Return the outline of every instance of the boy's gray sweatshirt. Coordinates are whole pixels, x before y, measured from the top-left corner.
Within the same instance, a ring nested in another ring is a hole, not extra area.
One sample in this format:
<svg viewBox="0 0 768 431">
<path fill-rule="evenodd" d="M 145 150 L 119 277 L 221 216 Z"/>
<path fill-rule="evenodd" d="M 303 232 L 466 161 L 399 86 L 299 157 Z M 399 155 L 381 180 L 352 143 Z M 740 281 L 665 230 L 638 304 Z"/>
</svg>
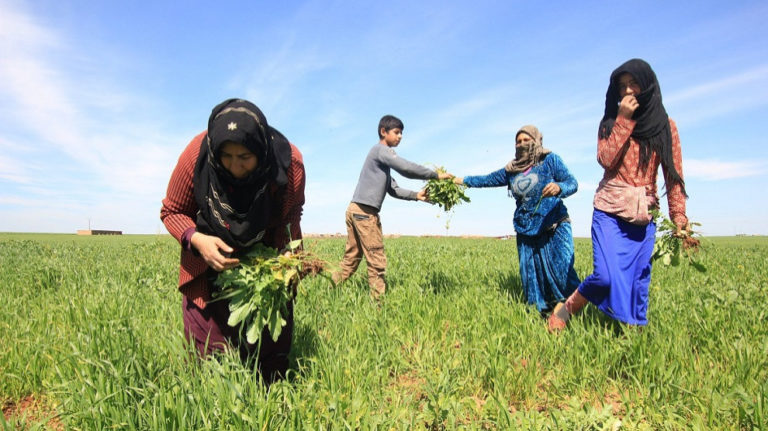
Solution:
<svg viewBox="0 0 768 431">
<path fill-rule="evenodd" d="M 437 172 L 423 166 L 398 157 L 393 148 L 377 143 L 369 152 L 364 162 L 352 200 L 353 202 L 370 206 L 380 210 L 386 193 L 396 198 L 407 200 L 417 200 L 417 192 L 401 188 L 391 176 L 390 169 L 393 169 L 405 177 L 413 179 L 430 179 L 439 177 Z"/>
</svg>

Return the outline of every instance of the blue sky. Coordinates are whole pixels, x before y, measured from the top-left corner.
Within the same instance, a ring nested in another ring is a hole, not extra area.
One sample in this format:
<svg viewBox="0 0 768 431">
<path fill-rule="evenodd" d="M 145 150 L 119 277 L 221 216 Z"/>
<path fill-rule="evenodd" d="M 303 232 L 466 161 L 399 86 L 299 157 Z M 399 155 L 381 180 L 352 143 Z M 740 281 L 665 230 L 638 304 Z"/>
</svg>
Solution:
<svg viewBox="0 0 768 431">
<path fill-rule="evenodd" d="M 768 234 L 768 147 L 762 126 L 768 119 L 768 4 L 764 1 L 637 2 L 571 1 L 395 1 L 183 2 L 169 1 L 103 2 L 62 0 L 0 1 L 0 232 L 71 232 L 88 227 L 136 233 L 166 233 L 158 215 L 168 180 L 180 152 L 194 135 L 205 128 L 211 107 L 228 97 L 245 97 L 260 106 L 270 122 L 303 151 L 307 174 L 306 202 L 302 227 L 308 233 L 344 232 L 344 211 L 353 192 L 365 154 L 377 141 L 376 126 L 382 114 L 398 115 L 406 124 L 398 155 L 416 163 L 440 165 L 459 176 L 485 174 L 502 167 L 514 154 L 514 133 L 524 124 L 536 124 L 543 133 L 545 146 L 561 155 L 579 182 L 579 192 L 567 199 L 575 236 L 589 237 L 592 197 L 603 172 L 596 161 L 596 137 L 610 71 L 634 56 L 648 60 L 658 75 L 666 109 L 677 122 L 682 140 L 689 216 L 705 235 Z M 469 189 L 472 202 L 457 207 L 446 230 L 446 216 L 436 206 L 387 198 L 382 209 L 383 230 L 388 234 L 510 235 L 514 205 L 504 189 Z M 395 175 L 401 186 L 416 190 L 424 184 Z"/>
</svg>

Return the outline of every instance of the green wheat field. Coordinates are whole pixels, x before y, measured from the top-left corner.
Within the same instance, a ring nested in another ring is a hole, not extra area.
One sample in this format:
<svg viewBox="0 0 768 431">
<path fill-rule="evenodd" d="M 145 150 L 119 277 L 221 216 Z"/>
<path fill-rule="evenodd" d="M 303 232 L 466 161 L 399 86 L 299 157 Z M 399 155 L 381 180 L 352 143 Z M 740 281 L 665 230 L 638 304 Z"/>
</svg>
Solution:
<svg viewBox="0 0 768 431">
<path fill-rule="evenodd" d="M 386 239 L 389 291 L 379 307 L 369 299 L 364 264 L 347 284 L 335 289 L 322 276 L 303 280 L 295 308 L 296 324 L 289 376 L 267 388 L 251 370 L 229 355 L 206 361 L 195 360 L 183 338 L 180 295 L 176 289 L 180 246 L 169 236 L 80 237 L 73 235 L 0 234 L 0 282 L 3 304 L 0 310 L 0 429 L 147 430 L 345 430 L 475 429 L 652 430 L 724 429 L 729 430 L 768 430 L 768 237 L 703 238 L 699 260 L 709 269 L 702 274 L 689 267 L 654 266 L 650 291 L 649 325 L 642 329 L 613 323 L 590 305 L 559 335 L 548 334 L 545 320 L 523 300 L 514 240 L 406 237 Z M 334 264 L 343 254 L 344 238 L 305 239 L 305 247 Z M 591 272 L 591 242 L 576 238 L 576 269 L 581 278 Z"/>
</svg>

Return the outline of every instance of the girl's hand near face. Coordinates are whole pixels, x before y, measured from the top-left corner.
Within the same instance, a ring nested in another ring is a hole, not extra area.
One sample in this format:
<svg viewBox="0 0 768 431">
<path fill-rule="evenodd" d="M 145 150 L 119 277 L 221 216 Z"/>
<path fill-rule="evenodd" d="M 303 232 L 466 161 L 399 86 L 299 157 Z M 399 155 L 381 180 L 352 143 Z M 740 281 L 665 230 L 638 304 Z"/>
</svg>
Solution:
<svg viewBox="0 0 768 431">
<path fill-rule="evenodd" d="M 628 95 L 623 97 L 619 105 L 618 111 L 618 115 L 622 116 L 628 119 L 631 119 L 633 114 L 639 106 L 636 97 L 632 95 Z"/>
<path fill-rule="evenodd" d="M 220 252 L 229 253 L 235 251 L 218 237 L 195 232 L 190 238 L 190 242 L 194 248 L 198 251 L 208 265 L 218 272 L 228 269 L 236 267 L 240 264 L 239 259 L 233 258 L 229 258 Z"/>
</svg>

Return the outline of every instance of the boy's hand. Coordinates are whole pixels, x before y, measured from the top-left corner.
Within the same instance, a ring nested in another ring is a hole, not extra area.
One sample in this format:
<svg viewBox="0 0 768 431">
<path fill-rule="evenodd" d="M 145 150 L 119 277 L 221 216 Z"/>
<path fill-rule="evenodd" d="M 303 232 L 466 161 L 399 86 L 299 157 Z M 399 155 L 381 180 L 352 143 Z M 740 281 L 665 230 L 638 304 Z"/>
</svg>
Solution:
<svg viewBox="0 0 768 431">
<path fill-rule="evenodd" d="M 429 202 L 428 199 L 426 191 L 426 189 L 421 189 L 417 194 L 416 198 L 420 201 Z"/>
<path fill-rule="evenodd" d="M 463 179 L 463 177 L 455 177 L 454 175 L 453 180 L 454 184 L 461 185 L 463 185 L 464 184 Z"/>
<path fill-rule="evenodd" d="M 454 178 L 454 175 L 446 172 L 440 172 L 442 173 L 438 173 L 438 179 L 442 180 L 445 179 L 449 179 Z"/>
</svg>

